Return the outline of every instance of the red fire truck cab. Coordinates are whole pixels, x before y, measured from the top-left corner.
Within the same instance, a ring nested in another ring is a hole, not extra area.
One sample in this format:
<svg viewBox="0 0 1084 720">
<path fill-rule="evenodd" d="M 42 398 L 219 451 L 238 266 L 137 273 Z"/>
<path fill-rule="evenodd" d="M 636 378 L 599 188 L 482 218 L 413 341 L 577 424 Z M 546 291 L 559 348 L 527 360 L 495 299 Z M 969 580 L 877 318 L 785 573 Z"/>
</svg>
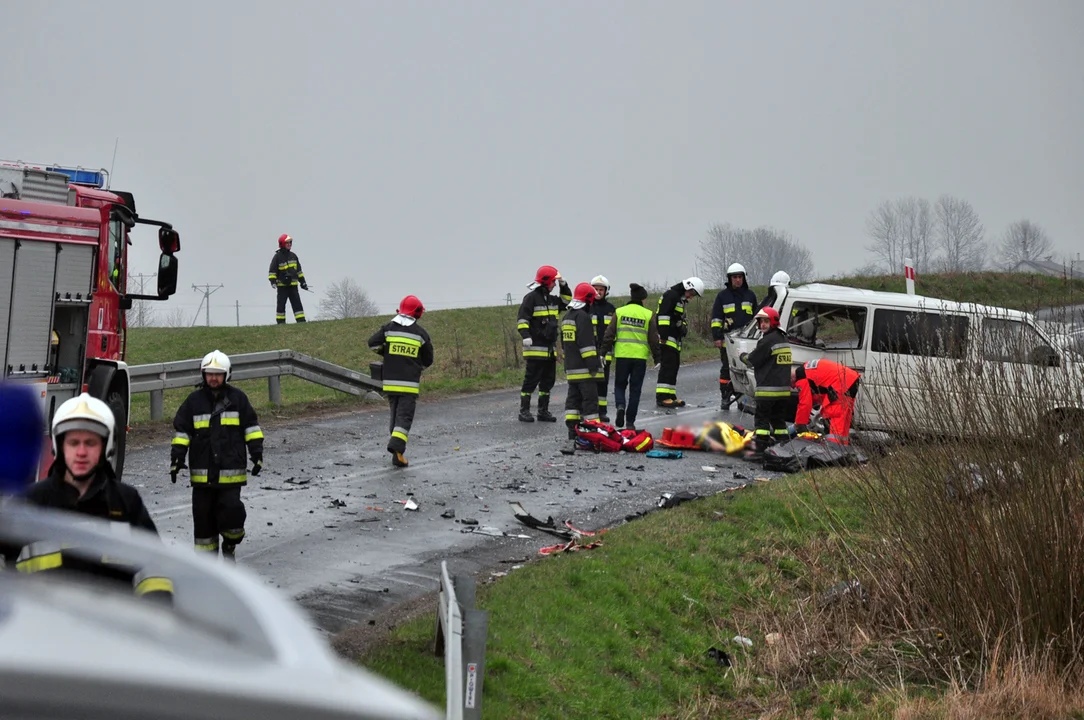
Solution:
<svg viewBox="0 0 1084 720">
<path fill-rule="evenodd" d="M 49 423 L 58 404 L 84 390 L 108 403 L 117 419 L 116 450 L 113 460 L 118 476 L 122 474 L 131 396 L 126 356 L 126 312 L 135 300 L 165 300 L 176 292 L 178 262 L 174 254 L 180 250 L 179 234 L 167 223 L 138 216 L 133 194 L 109 189 L 108 171 L 0 160 L 0 380 L 38 384 L 44 413 Z M 156 296 L 127 293 L 129 231 L 138 224 L 157 226 L 160 251 Z M 52 458 L 43 457 L 42 473 Z"/>
</svg>

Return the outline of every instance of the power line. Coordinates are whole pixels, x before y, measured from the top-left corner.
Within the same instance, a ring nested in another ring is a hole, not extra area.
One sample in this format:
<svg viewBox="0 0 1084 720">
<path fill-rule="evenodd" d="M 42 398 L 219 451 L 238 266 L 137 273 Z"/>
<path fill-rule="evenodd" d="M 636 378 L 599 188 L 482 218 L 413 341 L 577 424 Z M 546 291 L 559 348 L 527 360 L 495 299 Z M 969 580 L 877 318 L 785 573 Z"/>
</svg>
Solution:
<svg viewBox="0 0 1084 720">
<path fill-rule="evenodd" d="M 219 289 L 224 288 L 221 284 L 212 288 L 209 284 L 198 286 L 193 283 L 192 287 L 194 291 L 199 291 L 202 287 L 204 296 L 200 306 L 205 307 L 206 319 L 206 326 L 210 328 L 210 304 L 209 299 L 211 294 Z M 193 319 L 192 326 L 194 326 L 200 310 L 198 308 Z"/>
</svg>

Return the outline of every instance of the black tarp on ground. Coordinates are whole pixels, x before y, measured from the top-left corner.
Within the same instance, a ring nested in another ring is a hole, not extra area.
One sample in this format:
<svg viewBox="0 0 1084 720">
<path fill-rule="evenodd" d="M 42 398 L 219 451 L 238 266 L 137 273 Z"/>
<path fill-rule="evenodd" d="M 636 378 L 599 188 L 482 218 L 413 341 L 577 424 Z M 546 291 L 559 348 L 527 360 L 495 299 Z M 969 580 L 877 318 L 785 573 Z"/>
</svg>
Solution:
<svg viewBox="0 0 1084 720">
<path fill-rule="evenodd" d="M 789 441 L 774 445 L 767 449 L 764 454 L 764 467 L 768 470 L 792 473 L 816 468 L 866 463 L 867 459 L 862 453 L 850 446 L 817 439 L 796 438 Z"/>
</svg>

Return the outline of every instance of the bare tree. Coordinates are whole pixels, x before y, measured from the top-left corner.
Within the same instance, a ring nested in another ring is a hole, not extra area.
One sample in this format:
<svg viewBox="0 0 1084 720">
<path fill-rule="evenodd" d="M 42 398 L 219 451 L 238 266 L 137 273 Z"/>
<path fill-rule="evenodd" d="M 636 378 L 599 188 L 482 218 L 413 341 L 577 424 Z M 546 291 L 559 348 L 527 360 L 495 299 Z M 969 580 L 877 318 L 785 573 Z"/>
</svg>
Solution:
<svg viewBox="0 0 1084 720">
<path fill-rule="evenodd" d="M 1027 219 L 1021 219 L 1009 225 L 1004 234 L 1001 241 L 1001 260 L 1005 267 L 1009 268 L 1023 261 L 1032 261 L 1045 259 L 1051 255 L 1054 243 L 1043 228 Z"/>
<path fill-rule="evenodd" d="M 958 272 L 980 270 L 985 265 L 986 245 L 984 239 L 985 229 L 972 205 L 968 201 L 949 195 L 942 195 L 937 201 L 934 208 L 936 220 L 937 244 L 943 252 L 938 264 L 939 268 L 948 272 Z"/>
<path fill-rule="evenodd" d="M 878 257 L 885 270 L 891 273 L 902 271 L 904 258 L 911 258 L 918 273 L 929 270 L 934 258 L 934 223 L 930 203 L 922 198 L 906 197 L 893 201 L 884 201 L 872 212 L 867 220 L 867 233 L 872 242 L 866 249 Z"/>
<path fill-rule="evenodd" d="M 189 327 L 191 323 L 187 317 L 183 309 L 179 307 L 173 307 L 167 312 L 161 314 L 160 323 L 162 327 L 178 328 Z"/>
<path fill-rule="evenodd" d="M 735 227 L 729 224 L 715 224 L 709 228 L 706 238 L 701 242 L 701 251 L 698 258 L 707 281 L 719 288 L 726 283 L 726 270 L 731 263 L 739 262 L 746 268 L 748 283 L 758 285 L 767 285 L 775 271 L 784 270 L 791 276 L 792 284 L 807 281 L 813 277 L 814 265 L 811 253 L 787 232 L 767 227 L 760 227 L 752 230 Z"/>
<path fill-rule="evenodd" d="M 331 284 L 325 296 L 319 301 L 319 316 L 323 319 L 340 319 L 371 316 L 379 314 L 379 309 L 362 288 L 350 278 L 344 278 Z"/>
<path fill-rule="evenodd" d="M 155 323 L 155 311 L 154 301 L 140 300 L 134 300 L 131 307 L 126 313 L 126 322 L 128 327 L 133 328 L 152 327 Z M 148 275 L 142 274 L 134 275 L 129 272 L 127 278 L 127 291 L 136 294 L 147 294 L 145 287 L 147 280 L 154 277 L 154 274 Z"/>
</svg>

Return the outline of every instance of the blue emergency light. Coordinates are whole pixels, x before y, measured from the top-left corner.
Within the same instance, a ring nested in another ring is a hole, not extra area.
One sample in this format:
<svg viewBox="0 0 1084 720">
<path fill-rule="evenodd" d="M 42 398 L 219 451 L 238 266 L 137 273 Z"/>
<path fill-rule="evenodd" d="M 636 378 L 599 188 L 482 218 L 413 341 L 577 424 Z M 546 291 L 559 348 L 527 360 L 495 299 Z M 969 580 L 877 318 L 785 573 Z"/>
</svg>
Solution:
<svg viewBox="0 0 1084 720">
<path fill-rule="evenodd" d="M 51 166 L 46 168 L 50 172 L 62 173 L 68 177 L 70 183 L 89 186 L 104 189 L 108 188 L 108 172 L 104 170 L 92 170 L 79 167 L 73 168 L 69 168 L 57 166 Z"/>
</svg>

